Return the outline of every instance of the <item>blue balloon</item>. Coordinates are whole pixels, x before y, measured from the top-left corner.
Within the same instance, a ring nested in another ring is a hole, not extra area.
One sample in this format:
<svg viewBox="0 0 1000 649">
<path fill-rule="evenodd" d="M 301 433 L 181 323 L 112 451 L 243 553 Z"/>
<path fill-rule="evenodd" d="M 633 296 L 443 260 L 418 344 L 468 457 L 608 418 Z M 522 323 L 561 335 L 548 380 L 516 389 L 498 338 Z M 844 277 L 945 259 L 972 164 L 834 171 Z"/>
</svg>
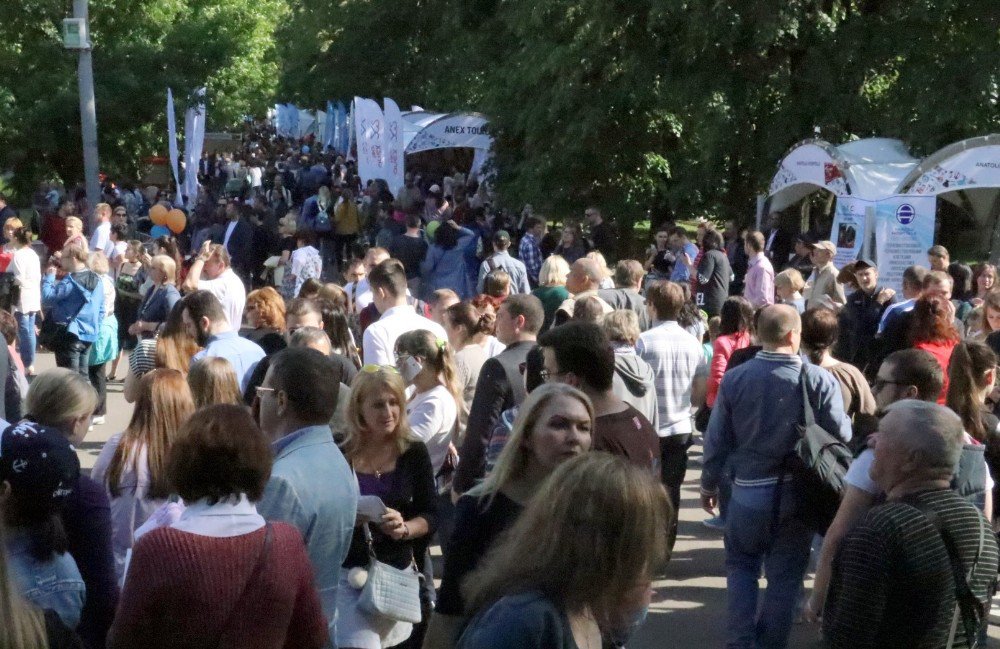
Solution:
<svg viewBox="0 0 1000 649">
<path fill-rule="evenodd" d="M 154 238 L 162 236 L 171 236 L 171 232 L 167 226 L 163 225 L 154 225 L 150 231 L 150 236 Z"/>
</svg>

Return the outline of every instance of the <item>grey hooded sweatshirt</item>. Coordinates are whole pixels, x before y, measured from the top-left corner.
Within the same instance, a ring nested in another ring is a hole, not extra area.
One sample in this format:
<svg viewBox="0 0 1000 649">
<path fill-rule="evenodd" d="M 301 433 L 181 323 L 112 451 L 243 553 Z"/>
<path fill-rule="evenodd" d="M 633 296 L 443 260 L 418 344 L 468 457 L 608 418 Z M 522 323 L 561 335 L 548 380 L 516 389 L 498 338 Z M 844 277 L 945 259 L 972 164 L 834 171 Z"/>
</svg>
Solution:
<svg viewBox="0 0 1000 649">
<path fill-rule="evenodd" d="M 634 348 L 623 345 L 615 348 L 615 373 L 613 379 L 613 390 L 614 394 L 635 408 L 645 416 L 653 426 L 654 430 L 658 429 L 658 413 L 654 383 L 654 374 L 652 368 L 636 354 Z"/>
</svg>

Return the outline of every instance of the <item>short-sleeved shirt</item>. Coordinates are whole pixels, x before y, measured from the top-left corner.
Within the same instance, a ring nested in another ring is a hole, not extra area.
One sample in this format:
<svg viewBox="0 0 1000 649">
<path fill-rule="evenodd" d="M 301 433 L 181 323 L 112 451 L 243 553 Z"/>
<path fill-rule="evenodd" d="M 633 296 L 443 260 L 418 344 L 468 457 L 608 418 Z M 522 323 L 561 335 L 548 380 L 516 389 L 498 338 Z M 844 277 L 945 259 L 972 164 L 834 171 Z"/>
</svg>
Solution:
<svg viewBox="0 0 1000 649">
<path fill-rule="evenodd" d="M 648 470 L 655 475 L 659 475 L 659 462 L 660 450 L 658 437 L 655 430 L 646 417 L 631 405 L 626 404 L 626 408 L 620 412 L 603 415 L 595 418 L 592 436 L 592 451 L 605 451 L 624 458 L 637 467 Z"/>
<path fill-rule="evenodd" d="M 218 278 L 211 280 L 201 279 L 198 283 L 198 290 L 205 290 L 210 292 L 218 298 L 222 305 L 231 326 L 234 330 L 238 330 L 242 324 L 242 317 L 246 300 L 246 290 L 242 281 L 231 268 L 227 268 Z"/>
</svg>

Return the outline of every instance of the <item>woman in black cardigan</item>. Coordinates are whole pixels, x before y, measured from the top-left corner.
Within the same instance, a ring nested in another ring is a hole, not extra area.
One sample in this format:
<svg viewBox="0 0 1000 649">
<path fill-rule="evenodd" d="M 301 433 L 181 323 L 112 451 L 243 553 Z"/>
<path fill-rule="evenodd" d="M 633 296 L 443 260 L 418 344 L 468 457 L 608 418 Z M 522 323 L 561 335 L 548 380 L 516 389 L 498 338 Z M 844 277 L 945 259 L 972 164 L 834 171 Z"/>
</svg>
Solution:
<svg viewBox="0 0 1000 649">
<path fill-rule="evenodd" d="M 348 431 L 342 446 L 345 456 L 357 475 L 361 496 L 378 496 L 388 509 L 378 522 L 364 522 L 359 519 L 343 569 L 342 583 L 338 591 L 337 646 L 347 649 L 376 649 L 393 646 L 406 640 L 412 632 L 411 624 L 369 615 L 357 609 L 360 587 L 357 569 L 366 569 L 370 561 L 363 525 L 368 525 L 373 541 L 374 552 L 379 561 L 404 569 L 422 557 L 428 540 L 435 529 L 436 497 L 432 465 L 425 445 L 412 436 L 406 418 L 406 399 L 404 382 L 394 367 L 368 365 L 354 378 L 347 414 Z"/>
</svg>

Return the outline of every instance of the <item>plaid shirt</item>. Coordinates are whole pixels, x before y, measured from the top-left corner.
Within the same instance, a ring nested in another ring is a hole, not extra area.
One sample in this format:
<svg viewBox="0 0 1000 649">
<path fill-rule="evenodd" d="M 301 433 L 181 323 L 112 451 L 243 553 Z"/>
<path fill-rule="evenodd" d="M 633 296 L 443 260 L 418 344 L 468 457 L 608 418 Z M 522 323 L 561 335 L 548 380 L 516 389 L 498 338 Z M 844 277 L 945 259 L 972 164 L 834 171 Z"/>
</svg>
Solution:
<svg viewBox="0 0 1000 649">
<path fill-rule="evenodd" d="M 519 245 L 518 256 L 520 260 L 525 265 L 529 279 L 536 284 L 542 263 L 541 251 L 535 237 L 531 233 L 526 233 L 522 238 Z"/>
</svg>

